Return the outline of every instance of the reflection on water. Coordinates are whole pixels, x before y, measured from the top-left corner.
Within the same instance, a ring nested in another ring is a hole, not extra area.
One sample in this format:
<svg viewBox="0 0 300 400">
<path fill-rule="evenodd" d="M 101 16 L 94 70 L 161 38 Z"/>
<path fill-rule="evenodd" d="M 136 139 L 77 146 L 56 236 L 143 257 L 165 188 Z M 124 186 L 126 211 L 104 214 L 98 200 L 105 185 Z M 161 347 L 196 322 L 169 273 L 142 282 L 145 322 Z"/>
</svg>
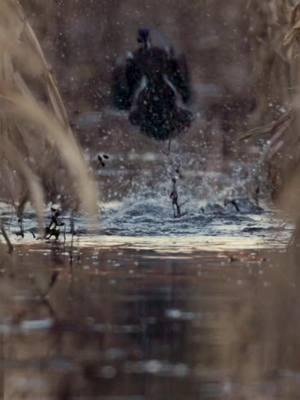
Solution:
<svg viewBox="0 0 300 400">
<path fill-rule="evenodd" d="M 77 251 L 76 260 L 70 265 L 68 251 L 63 252 L 62 244 L 35 246 L 30 252 L 26 247 L 19 247 L 11 265 L 1 269 L 1 320 L 2 376 L 5 398 L 22 399 L 162 399 L 170 398 L 179 399 L 193 398 L 210 399 L 271 399 L 278 398 L 293 399 L 299 386 L 297 349 L 299 341 L 294 327 L 298 316 L 297 271 L 289 267 L 282 277 L 281 268 L 273 264 L 274 254 L 267 250 L 243 250 L 212 252 L 174 253 L 128 248 L 84 247 Z M 278 249 L 277 257 L 282 255 Z"/>
<path fill-rule="evenodd" d="M 103 399 L 107 400 L 178 399 L 294 399 L 299 387 L 297 352 L 299 342 L 293 326 L 298 327 L 297 271 L 291 262 L 284 270 L 276 260 L 282 257 L 289 235 L 289 228 L 284 229 L 275 212 L 260 206 L 250 197 L 232 197 L 234 190 L 228 188 L 227 178 L 221 175 L 218 195 L 206 193 L 194 192 L 194 188 L 201 188 L 194 179 L 180 194 L 185 214 L 179 219 L 173 219 L 167 184 L 145 185 L 138 191 L 126 195 L 122 201 L 114 198 L 100 204 L 101 223 L 91 226 L 84 217 L 74 216 L 76 234 L 72 243 L 69 234 L 70 214 L 61 215 L 66 228 L 66 242 L 61 235 L 59 242 L 36 240 L 31 232 L 38 234 L 33 212 L 28 208 L 24 217 L 25 238 L 16 237 L 19 227 L 10 207 L 1 204 L 1 213 L 12 241 L 17 245 L 12 257 L 0 261 L 0 303 L 1 383 L 5 399 Z M 248 191 L 244 188 L 237 193 L 244 195 Z M 202 179 L 201 191 L 205 186 Z"/>
</svg>

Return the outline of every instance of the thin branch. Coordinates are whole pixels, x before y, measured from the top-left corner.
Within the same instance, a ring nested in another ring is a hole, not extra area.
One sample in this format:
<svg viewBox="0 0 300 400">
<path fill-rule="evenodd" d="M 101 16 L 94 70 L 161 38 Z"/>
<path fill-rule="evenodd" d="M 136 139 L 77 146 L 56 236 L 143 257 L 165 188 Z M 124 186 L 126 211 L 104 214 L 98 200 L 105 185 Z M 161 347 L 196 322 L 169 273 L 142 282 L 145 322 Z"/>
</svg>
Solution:
<svg viewBox="0 0 300 400">
<path fill-rule="evenodd" d="M 1 232 L 8 247 L 8 253 L 11 254 L 13 253 L 14 249 L 14 248 L 7 234 L 4 226 L 3 223 L 1 223 L 0 228 Z"/>
</svg>

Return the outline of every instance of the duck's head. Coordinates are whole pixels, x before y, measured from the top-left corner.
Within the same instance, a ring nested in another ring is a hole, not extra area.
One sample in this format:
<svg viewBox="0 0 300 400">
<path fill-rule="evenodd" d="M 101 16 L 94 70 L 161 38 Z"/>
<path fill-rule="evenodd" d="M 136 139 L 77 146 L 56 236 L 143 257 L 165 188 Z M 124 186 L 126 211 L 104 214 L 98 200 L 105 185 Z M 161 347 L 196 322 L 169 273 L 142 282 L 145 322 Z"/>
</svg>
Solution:
<svg viewBox="0 0 300 400">
<path fill-rule="evenodd" d="M 149 29 L 145 28 L 140 28 L 138 31 L 137 37 L 137 41 L 142 47 L 146 49 L 150 47 L 151 46 L 150 31 Z"/>
</svg>

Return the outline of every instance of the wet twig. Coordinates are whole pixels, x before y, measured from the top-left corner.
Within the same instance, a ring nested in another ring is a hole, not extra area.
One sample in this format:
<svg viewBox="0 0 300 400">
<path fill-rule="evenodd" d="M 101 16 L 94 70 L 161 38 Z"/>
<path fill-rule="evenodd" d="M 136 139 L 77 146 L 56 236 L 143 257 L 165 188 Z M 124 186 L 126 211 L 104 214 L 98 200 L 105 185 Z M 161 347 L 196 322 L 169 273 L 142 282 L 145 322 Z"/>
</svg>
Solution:
<svg viewBox="0 0 300 400">
<path fill-rule="evenodd" d="M 172 178 L 172 190 L 170 194 L 170 198 L 172 201 L 172 205 L 174 218 L 179 218 L 182 216 L 180 204 L 179 206 L 179 199 L 176 182 L 176 178 Z"/>
<path fill-rule="evenodd" d="M 57 241 L 61 233 L 61 227 L 65 225 L 63 221 L 61 221 L 60 216 L 61 215 L 60 210 L 53 207 L 52 206 L 51 211 L 52 213 L 49 225 L 45 228 L 45 240 L 49 240 L 53 235 Z"/>
<path fill-rule="evenodd" d="M 11 254 L 13 253 L 14 248 L 7 234 L 4 226 L 3 223 L 1 223 L 0 228 L 2 235 L 8 247 L 8 253 Z"/>
<path fill-rule="evenodd" d="M 75 224 L 74 219 L 74 214 L 72 211 L 70 218 L 70 226 L 71 242 L 69 256 L 69 260 L 71 267 L 73 264 L 73 260 L 74 242 L 74 237 L 76 234 Z"/>
<path fill-rule="evenodd" d="M 225 199 L 224 202 L 224 206 L 227 206 L 229 204 L 233 205 L 236 211 L 236 212 L 240 212 L 240 209 L 236 201 L 237 200 L 232 199 L 232 200 Z"/>
<path fill-rule="evenodd" d="M 23 238 L 24 238 L 25 234 L 23 224 L 23 219 L 21 216 L 18 220 L 18 222 L 20 230 L 19 232 L 16 232 L 16 236 L 19 237 L 19 236 Z"/>
</svg>

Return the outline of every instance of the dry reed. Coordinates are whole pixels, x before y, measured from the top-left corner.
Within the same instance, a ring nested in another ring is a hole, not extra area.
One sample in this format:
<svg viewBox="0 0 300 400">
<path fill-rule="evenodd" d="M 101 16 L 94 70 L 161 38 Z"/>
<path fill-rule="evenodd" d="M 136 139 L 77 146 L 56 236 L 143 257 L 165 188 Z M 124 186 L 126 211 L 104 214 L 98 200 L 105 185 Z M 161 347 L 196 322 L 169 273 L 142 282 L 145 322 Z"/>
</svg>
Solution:
<svg viewBox="0 0 300 400">
<path fill-rule="evenodd" d="M 223 314 L 219 327 L 223 332 L 220 359 L 226 371 L 224 379 L 233 383 L 231 399 L 273 399 L 275 389 L 280 392 L 280 397 L 286 399 L 298 398 L 298 382 L 291 377 L 299 371 L 299 298 L 298 290 L 299 280 L 300 208 L 299 206 L 300 182 L 300 119 L 299 108 L 300 68 L 299 60 L 300 52 L 300 2 L 277 0 L 262 2 L 257 1 L 248 1 L 252 17 L 259 19 L 263 40 L 257 36 L 253 37 L 256 55 L 264 52 L 264 60 L 269 60 L 265 65 L 259 57 L 257 62 L 261 68 L 258 72 L 257 80 L 262 99 L 276 99 L 286 110 L 281 117 L 252 130 L 246 134 L 243 138 L 258 137 L 268 139 L 266 157 L 279 204 L 292 218 L 296 226 L 288 251 L 280 257 L 270 257 L 256 281 L 252 285 L 252 293 L 246 306 L 239 306 L 238 301 L 236 307 L 228 308 Z M 267 103 L 261 106 L 262 113 L 269 118 Z M 270 390 L 265 390 L 266 381 Z"/>
<path fill-rule="evenodd" d="M 91 214 L 96 214 L 96 186 L 89 172 L 81 151 L 71 130 L 65 108 L 50 67 L 47 62 L 38 40 L 18 0 L 2 0 L 0 7 L 0 44 L 1 48 L 0 61 L 0 129 L 1 149 L 0 170 L 3 190 L 1 194 L 13 203 L 20 215 L 27 201 L 31 201 L 35 208 L 41 221 L 45 201 L 55 200 L 57 195 L 64 197 L 65 193 L 69 192 L 73 194 L 72 199 L 66 196 L 70 207 L 75 208 L 80 204 L 81 209 Z"/>
<path fill-rule="evenodd" d="M 254 136 L 265 137 L 267 143 L 266 160 L 270 173 L 274 197 L 277 198 L 290 193 L 290 182 L 293 181 L 292 187 L 295 188 L 295 180 L 298 175 L 297 169 L 300 162 L 299 110 L 299 87 L 300 81 L 299 46 L 300 2 L 277 0 L 262 2 L 256 0 L 249 0 L 247 5 L 249 12 L 249 33 L 251 45 L 253 69 L 256 83 L 257 97 L 259 101 L 260 126 L 249 131 L 243 138 Z M 279 105 L 281 111 L 279 115 L 271 112 L 270 103 Z"/>
</svg>

